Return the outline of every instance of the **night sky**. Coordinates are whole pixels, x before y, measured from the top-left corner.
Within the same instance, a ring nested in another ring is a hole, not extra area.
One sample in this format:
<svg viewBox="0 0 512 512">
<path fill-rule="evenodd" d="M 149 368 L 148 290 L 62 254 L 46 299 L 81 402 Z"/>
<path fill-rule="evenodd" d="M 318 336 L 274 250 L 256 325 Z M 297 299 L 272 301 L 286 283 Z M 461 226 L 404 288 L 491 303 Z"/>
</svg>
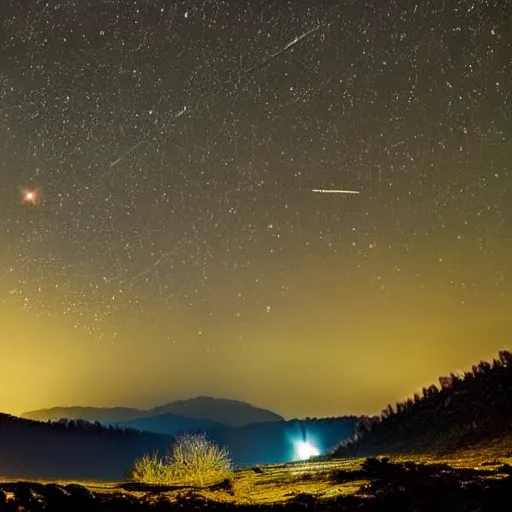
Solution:
<svg viewBox="0 0 512 512">
<path fill-rule="evenodd" d="M 8 0 L 0 7 L 0 350 L 2 365 L 0 410 L 13 413 L 57 405 L 118 405 L 148 407 L 176 399 L 204 395 L 244 400 L 290 417 L 374 413 L 450 372 L 489 358 L 512 341 L 512 9 L 508 1 L 401 0 L 285 1 L 56 0 L 23 2 Z M 317 188 L 354 190 L 360 194 L 318 194 Z"/>
</svg>

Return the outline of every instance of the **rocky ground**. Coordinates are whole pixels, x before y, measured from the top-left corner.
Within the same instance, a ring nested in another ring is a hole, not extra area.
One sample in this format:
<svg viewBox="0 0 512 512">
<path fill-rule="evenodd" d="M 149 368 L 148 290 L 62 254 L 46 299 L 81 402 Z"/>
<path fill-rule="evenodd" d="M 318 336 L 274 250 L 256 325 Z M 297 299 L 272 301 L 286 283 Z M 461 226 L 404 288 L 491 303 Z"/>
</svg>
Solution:
<svg viewBox="0 0 512 512">
<path fill-rule="evenodd" d="M 4 512 L 73 510 L 102 511 L 160 511 L 215 510 L 296 510 L 300 509 L 356 511 L 360 512 L 389 510 L 394 512 L 405 511 L 491 511 L 508 510 L 512 501 L 512 466 L 494 461 L 482 464 L 478 469 L 453 467 L 445 463 L 395 462 L 385 459 L 367 459 L 353 469 L 337 469 L 316 474 L 303 471 L 295 474 L 294 485 L 290 484 L 284 500 L 273 502 L 252 502 L 243 499 L 243 488 L 237 487 L 236 480 L 226 481 L 206 489 L 183 487 L 155 486 L 129 483 L 119 483 L 107 490 L 71 483 L 66 484 L 33 482 L 0 482 L 0 511 Z M 268 468 L 253 470 L 255 477 L 264 476 Z M 310 490 L 302 493 L 301 488 Z M 256 479 L 254 489 L 259 485 Z"/>
</svg>

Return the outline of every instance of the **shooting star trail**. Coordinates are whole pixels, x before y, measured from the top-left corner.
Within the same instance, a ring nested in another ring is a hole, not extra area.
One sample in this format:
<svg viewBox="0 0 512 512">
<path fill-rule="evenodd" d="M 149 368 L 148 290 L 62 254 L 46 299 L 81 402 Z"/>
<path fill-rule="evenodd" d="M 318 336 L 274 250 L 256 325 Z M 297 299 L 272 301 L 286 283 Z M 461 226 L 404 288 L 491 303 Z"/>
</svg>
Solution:
<svg viewBox="0 0 512 512">
<path fill-rule="evenodd" d="M 319 25 L 296 37 L 282 48 L 274 53 L 269 55 L 261 61 L 256 64 L 242 73 L 242 77 L 255 71 L 262 68 L 266 67 L 272 59 L 274 59 L 289 50 L 303 40 L 320 29 Z"/>
<path fill-rule="evenodd" d="M 361 192 L 352 190 L 331 189 L 313 189 L 312 192 L 316 193 L 320 193 L 341 194 L 358 194 Z"/>
<path fill-rule="evenodd" d="M 114 161 L 110 163 L 110 167 L 114 167 L 115 166 L 122 160 L 135 150 L 142 144 L 147 140 L 144 138 L 137 143 L 120 156 L 119 158 Z"/>
<path fill-rule="evenodd" d="M 307 37 L 311 34 L 319 30 L 319 26 L 316 27 L 306 32 L 301 35 L 296 37 L 283 48 L 280 50 L 269 56 L 268 59 L 271 59 L 276 57 L 280 55 L 288 50 L 294 46 L 302 40 Z"/>
<path fill-rule="evenodd" d="M 148 267 L 141 271 L 130 279 L 124 280 L 119 281 L 119 285 L 122 285 L 127 282 L 132 283 L 150 272 L 158 266 L 164 258 L 166 258 L 171 253 L 164 253 L 152 264 Z"/>
<path fill-rule="evenodd" d="M 114 161 L 111 162 L 109 166 L 114 167 L 118 165 L 121 161 L 132 153 L 140 146 L 148 141 L 150 133 L 140 139 L 137 143 L 126 151 Z M 178 113 L 172 116 L 171 120 L 174 120 L 180 117 L 187 112 L 187 108 L 185 105 Z M 157 104 L 158 105 L 160 103 L 161 97 Z M 160 126 L 157 127 L 160 128 Z"/>
</svg>

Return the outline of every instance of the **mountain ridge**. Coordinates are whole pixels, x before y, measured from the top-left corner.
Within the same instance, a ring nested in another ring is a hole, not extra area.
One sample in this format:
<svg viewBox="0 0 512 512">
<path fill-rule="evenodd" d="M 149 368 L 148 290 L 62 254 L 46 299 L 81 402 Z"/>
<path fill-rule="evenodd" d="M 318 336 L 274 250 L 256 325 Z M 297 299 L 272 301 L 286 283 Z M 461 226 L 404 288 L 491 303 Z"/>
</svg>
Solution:
<svg viewBox="0 0 512 512">
<path fill-rule="evenodd" d="M 199 420 L 211 421 L 236 427 L 255 423 L 271 421 L 284 421 L 284 417 L 267 409 L 257 407 L 247 402 L 236 400 L 203 396 L 170 402 L 147 409 L 143 409 L 124 407 L 63 406 L 40 409 L 25 412 L 20 415 L 21 418 L 30 419 L 41 421 L 56 420 L 63 418 L 105 422 L 109 423 L 125 421 L 147 417 L 157 416 L 166 413 L 172 413 L 181 417 Z"/>
</svg>

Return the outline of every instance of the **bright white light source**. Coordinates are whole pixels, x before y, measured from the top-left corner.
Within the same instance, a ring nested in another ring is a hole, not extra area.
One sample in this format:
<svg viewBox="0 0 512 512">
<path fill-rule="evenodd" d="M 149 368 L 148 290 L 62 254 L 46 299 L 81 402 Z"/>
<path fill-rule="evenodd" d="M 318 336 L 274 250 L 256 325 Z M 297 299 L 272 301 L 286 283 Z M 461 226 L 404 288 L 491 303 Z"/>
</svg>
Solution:
<svg viewBox="0 0 512 512">
<path fill-rule="evenodd" d="M 297 442 L 296 448 L 297 454 L 300 460 L 305 460 L 320 454 L 319 450 L 307 442 Z"/>
</svg>

